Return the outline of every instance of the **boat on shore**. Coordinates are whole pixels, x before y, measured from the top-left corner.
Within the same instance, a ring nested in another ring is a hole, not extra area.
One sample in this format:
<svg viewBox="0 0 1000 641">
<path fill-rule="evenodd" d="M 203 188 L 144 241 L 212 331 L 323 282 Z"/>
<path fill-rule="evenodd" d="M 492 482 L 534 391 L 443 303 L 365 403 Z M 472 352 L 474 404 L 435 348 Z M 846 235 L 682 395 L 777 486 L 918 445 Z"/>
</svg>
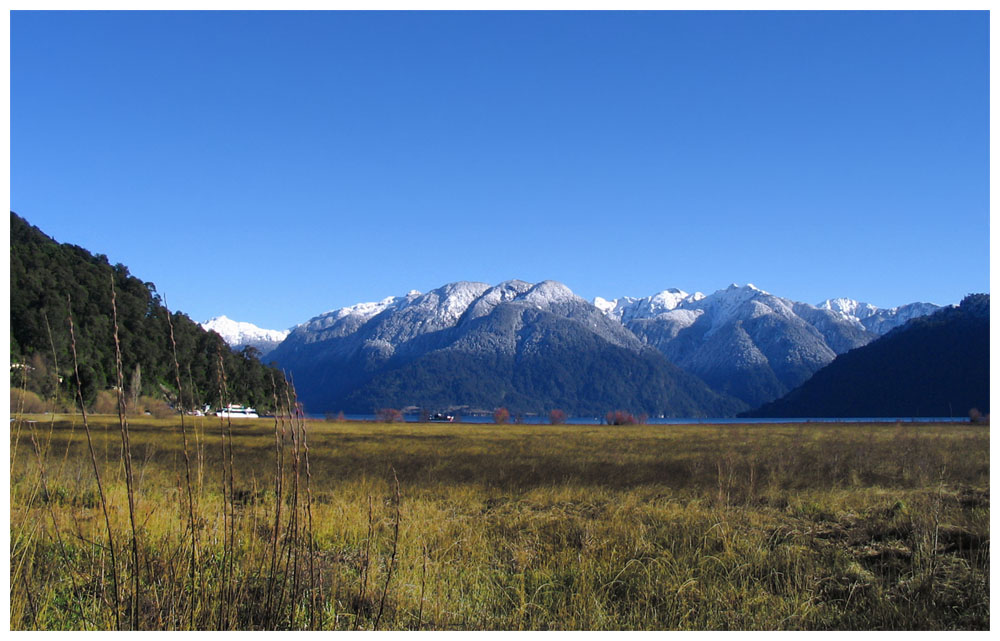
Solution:
<svg viewBox="0 0 1000 641">
<path fill-rule="evenodd" d="M 217 411 L 216 416 L 224 418 L 259 418 L 259 417 L 255 409 L 251 407 L 246 407 L 241 405 L 229 404 L 229 405 Z"/>
</svg>

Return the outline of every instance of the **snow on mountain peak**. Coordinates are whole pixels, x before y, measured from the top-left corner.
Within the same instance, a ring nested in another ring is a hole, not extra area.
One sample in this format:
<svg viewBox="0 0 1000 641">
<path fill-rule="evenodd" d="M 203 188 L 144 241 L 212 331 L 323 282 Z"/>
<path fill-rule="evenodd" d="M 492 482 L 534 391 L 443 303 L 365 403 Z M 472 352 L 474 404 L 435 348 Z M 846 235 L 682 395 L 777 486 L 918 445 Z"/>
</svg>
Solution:
<svg viewBox="0 0 1000 641">
<path fill-rule="evenodd" d="M 821 302 L 817 307 L 835 312 L 847 319 L 859 323 L 867 330 L 876 334 L 882 335 L 914 318 L 932 313 L 940 307 L 930 303 L 913 303 L 891 308 L 879 308 L 873 305 L 848 298 L 834 298 Z"/>
<path fill-rule="evenodd" d="M 476 300 L 471 304 L 463 316 L 466 321 L 488 315 L 499 304 L 513 300 L 531 289 L 534 285 L 520 280 L 508 280 L 488 289 Z"/>
<path fill-rule="evenodd" d="M 593 303 L 600 311 L 606 315 L 609 315 L 616 307 L 619 299 L 611 300 L 610 301 L 598 296 L 594 298 Z"/>
<path fill-rule="evenodd" d="M 524 300 L 541 308 L 545 308 L 552 304 L 574 300 L 578 298 L 568 287 L 563 284 L 556 281 L 549 280 L 545 280 L 533 286 L 529 291 L 522 295 Z"/>
<path fill-rule="evenodd" d="M 264 329 L 248 322 L 242 322 L 233 320 L 224 315 L 220 315 L 200 324 L 205 331 L 213 331 L 220 335 L 231 348 L 237 349 L 247 346 L 251 346 L 261 351 L 262 356 L 269 352 L 287 337 L 290 330 L 276 330 Z"/>
<path fill-rule="evenodd" d="M 627 323 L 633 320 L 652 318 L 679 308 L 685 305 L 694 303 L 705 298 L 704 294 L 697 292 L 689 294 L 683 290 L 675 288 L 669 288 L 651 296 L 640 298 L 626 296 L 621 298 L 610 300 L 599 297 L 594 298 L 593 304 L 607 316 L 614 318 L 623 323 Z"/>
<path fill-rule="evenodd" d="M 451 283 L 431 291 L 414 299 L 412 306 L 427 310 L 432 310 L 435 318 L 435 324 L 439 324 L 443 327 L 454 324 L 475 300 L 491 287 L 487 284 L 479 282 L 460 281 Z"/>
<path fill-rule="evenodd" d="M 841 313 L 849 317 L 853 317 L 859 320 L 866 318 L 877 312 L 878 308 L 872 305 L 848 298 L 834 298 L 822 302 L 817 307 Z"/>
</svg>

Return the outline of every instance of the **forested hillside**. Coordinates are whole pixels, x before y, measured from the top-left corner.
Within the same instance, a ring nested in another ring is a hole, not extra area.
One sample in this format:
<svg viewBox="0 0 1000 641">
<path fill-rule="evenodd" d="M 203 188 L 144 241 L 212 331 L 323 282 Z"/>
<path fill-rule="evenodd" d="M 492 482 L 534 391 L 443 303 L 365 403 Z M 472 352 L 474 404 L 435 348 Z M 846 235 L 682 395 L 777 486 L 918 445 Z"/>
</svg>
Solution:
<svg viewBox="0 0 1000 641">
<path fill-rule="evenodd" d="M 112 307 L 112 278 L 114 283 L 126 396 L 136 402 L 143 398 L 176 405 L 178 398 L 167 311 L 153 283 L 132 276 L 124 264 L 111 265 L 106 255 L 95 255 L 78 246 L 58 243 L 11 211 L 10 245 L 11 361 L 11 389 L 26 389 L 61 406 L 71 405 L 76 391 L 68 319 L 71 304 L 83 398 L 89 405 L 98 400 L 99 393 L 117 385 Z M 249 403 L 263 411 L 273 407 L 272 377 L 283 396 L 283 376 L 279 371 L 262 365 L 251 348 L 234 354 L 217 334 L 207 332 L 183 313 L 173 311 L 171 317 L 180 365 L 184 407 L 220 404 L 219 354 L 222 358 L 228 395 L 225 402 Z"/>
<path fill-rule="evenodd" d="M 931 315 L 914 319 L 867 345 L 847 352 L 819 371 L 807 382 L 784 397 L 744 415 L 750 417 L 959 417 L 989 413 L 989 294 L 974 294 L 966 297 L 958 307 L 946 308 Z"/>
</svg>

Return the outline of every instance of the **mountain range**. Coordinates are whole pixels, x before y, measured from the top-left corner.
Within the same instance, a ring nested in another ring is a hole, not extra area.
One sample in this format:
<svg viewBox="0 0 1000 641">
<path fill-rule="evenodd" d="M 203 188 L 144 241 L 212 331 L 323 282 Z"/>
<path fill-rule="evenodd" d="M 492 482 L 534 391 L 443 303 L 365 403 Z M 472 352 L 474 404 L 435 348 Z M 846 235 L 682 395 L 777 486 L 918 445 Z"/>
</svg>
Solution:
<svg viewBox="0 0 1000 641">
<path fill-rule="evenodd" d="M 370 412 L 379 407 L 411 406 L 489 410 L 502 405 L 515 412 L 543 412 L 556 407 L 575 414 L 600 414 L 615 406 L 637 412 L 681 416 L 723 415 L 745 407 L 739 400 L 713 392 L 703 381 L 670 363 L 623 326 L 558 282 L 546 281 L 536 284 L 514 280 L 494 285 L 459 281 L 422 294 L 415 292 L 374 303 L 357 305 L 323 314 L 293 329 L 287 338 L 269 357 L 293 375 L 299 396 L 310 411 Z"/>
<path fill-rule="evenodd" d="M 709 295 L 669 289 L 648 297 L 584 300 L 555 280 L 535 284 L 514 280 L 494 285 L 457 281 L 424 294 L 417 291 L 371 303 L 361 303 L 321 314 L 297 326 L 266 357 L 294 375 L 300 395 L 311 411 L 370 411 L 381 406 L 473 407 L 487 409 L 504 404 L 514 411 L 542 411 L 556 407 L 575 413 L 594 413 L 617 407 L 656 415 L 689 416 L 727 415 L 757 407 L 787 394 L 841 354 L 864 345 L 909 320 L 940 309 L 924 302 L 885 310 L 842 297 L 812 305 L 778 297 L 752 285 L 734 285 Z"/>
</svg>

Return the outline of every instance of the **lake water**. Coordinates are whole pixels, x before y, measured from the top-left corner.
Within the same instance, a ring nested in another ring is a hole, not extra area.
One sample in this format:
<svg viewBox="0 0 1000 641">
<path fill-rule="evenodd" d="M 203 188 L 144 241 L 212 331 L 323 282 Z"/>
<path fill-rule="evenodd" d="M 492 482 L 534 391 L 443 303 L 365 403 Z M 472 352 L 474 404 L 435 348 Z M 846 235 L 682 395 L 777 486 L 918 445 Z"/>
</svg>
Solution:
<svg viewBox="0 0 1000 641">
<path fill-rule="evenodd" d="M 659 425 L 687 425 L 708 424 L 712 425 L 749 424 L 801 423 L 805 422 L 818 423 L 908 423 L 967 422 L 969 418 L 953 417 L 869 417 L 865 418 L 768 418 L 764 419 L 752 418 L 648 418 L 644 423 Z M 568 418 L 564 424 L 591 425 L 602 425 L 603 419 L 599 417 Z M 461 423 L 487 424 L 495 422 L 492 416 L 464 416 L 454 422 Z M 375 414 L 345 414 L 344 419 L 354 421 L 376 421 Z M 548 418 L 541 416 L 525 416 L 521 422 L 525 424 L 549 424 Z M 405 422 L 420 423 L 420 415 L 404 415 Z M 313 419 L 325 419 L 326 415 L 310 414 L 306 417 Z"/>
</svg>

